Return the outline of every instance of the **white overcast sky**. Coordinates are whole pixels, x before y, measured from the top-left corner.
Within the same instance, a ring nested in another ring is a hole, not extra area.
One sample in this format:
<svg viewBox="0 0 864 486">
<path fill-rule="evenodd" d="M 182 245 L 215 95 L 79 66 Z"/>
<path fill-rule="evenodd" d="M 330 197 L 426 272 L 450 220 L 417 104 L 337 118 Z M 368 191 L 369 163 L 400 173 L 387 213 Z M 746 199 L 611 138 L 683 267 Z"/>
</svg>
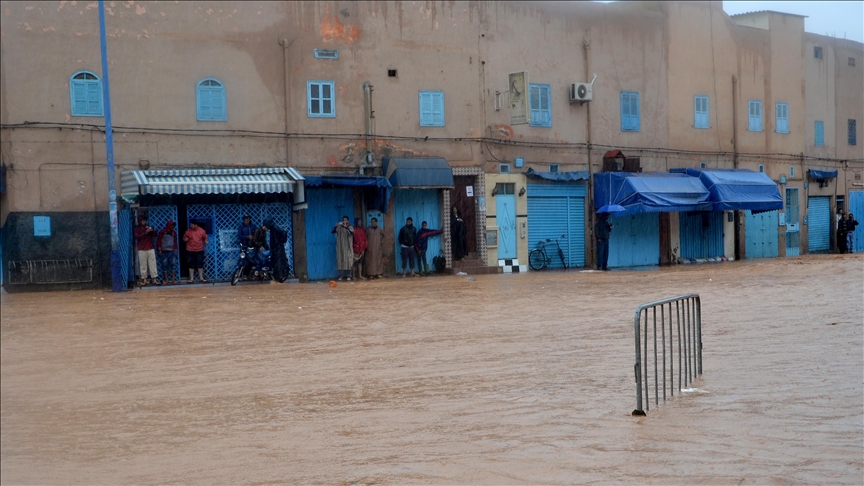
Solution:
<svg viewBox="0 0 864 486">
<path fill-rule="evenodd" d="M 723 1 L 724 11 L 729 15 L 765 10 L 770 10 L 807 16 L 805 20 L 805 31 L 817 34 L 833 36 L 844 38 L 864 43 L 864 1 Z M 598 0 L 604 3 L 612 3 L 609 1 Z"/>
</svg>

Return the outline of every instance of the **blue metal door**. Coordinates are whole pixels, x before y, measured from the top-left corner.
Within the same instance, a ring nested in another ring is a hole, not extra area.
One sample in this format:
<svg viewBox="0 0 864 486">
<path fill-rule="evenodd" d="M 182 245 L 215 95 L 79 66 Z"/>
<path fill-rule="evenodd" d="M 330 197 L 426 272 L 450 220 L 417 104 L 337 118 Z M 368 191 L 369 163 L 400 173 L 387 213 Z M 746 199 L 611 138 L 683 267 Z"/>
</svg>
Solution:
<svg viewBox="0 0 864 486">
<path fill-rule="evenodd" d="M 808 240 L 810 253 L 819 252 L 826 252 L 830 250 L 830 236 L 831 226 L 830 203 L 830 197 L 824 196 L 820 197 L 810 196 L 808 199 Z"/>
<path fill-rule="evenodd" d="M 719 257 L 724 255 L 723 214 L 721 210 L 711 212 L 679 212 L 680 232 L 680 253 L 683 258 L 696 259 Z"/>
<path fill-rule="evenodd" d="M 660 246 L 659 213 L 640 213 L 609 218 L 613 228 L 610 236 L 608 264 L 609 267 L 629 267 L 653 265 L 659 265 Z"/>
<path fill-rule="evenodd" d="M 395 217 L 394 230 L 396 270 L 400 275 L 404 270 L 401 261 L 401 250 L 398 240 L 399 232 L 406 222 L 407 217 L 411 217 L 413 226 L 419 231 L 422 222 L 426 221 L 429 229 L 437 230 L 442 229 L 441 220 L 441 209 L 438 189 L 395 189 L 394 193 L 395 201 Z M 441 252 L 441 235 L 429 237 L 426 257 L 427 263 L 431 264 L 432 259 Z"/>
<path fill-rule="evenodd" d="M 778 211 L 772 211 L 753 214 L 749 209 L 745 213 L 745 241 L 746 243 L 745 258 L 749 259 L 754 258 L 774 258 L 779 256 L 778 233 Z"/>
<path fill-rule="evenodd" d="M 547 239 L 554 240 L 566 234 L 564 239 L 559 240 L 568 267 L 585 267 L 585 202 L 586 186 L 582 184 L 529 184 L 527 188 L 528 224 L 528 252 L 536 248 L 539 241 Z M 551 260 L 549 268 L 563 268 L 557 256 L 557 248 L 553 242 L 548 249 Z"/>
<path fill-rule="evenodd" d="M 353 190 L 344 188 L 326 188 L 306 189 L 308 205 L 306 212 L 306 230 L 308 278 L 312 280 L 330 279 L 338 276 L 336 264 L 336 246 L 335 235 L 330 233 L 334 225 L 347 215 L 353 225 L 354 215 Z"/>
<path fill-rule="evenodd" d="M 799 188 L 786 188 L 786 256 L 800 256 L 800 228 L 799 205 Z"/>
<path fill-rule="evenodd" d="M 850 191 L 849 196 L 849 212 L 854 216 L 855 220 L 861 222 L 856 228 L 856 230 L 853 235 L 853 245 L 852 250 L 855 252 L 859 252 L 864 251 L 864 191 Z"/>
<path fill-rule="evenodd" d="M 513 259 L 517 258 L 517 241 L 516 236 L 517 232 L 516 223 L 516 195 L 499 195 L 496 198 L 496 224 L 499 229 L 498 259 Z"/>
</svg>

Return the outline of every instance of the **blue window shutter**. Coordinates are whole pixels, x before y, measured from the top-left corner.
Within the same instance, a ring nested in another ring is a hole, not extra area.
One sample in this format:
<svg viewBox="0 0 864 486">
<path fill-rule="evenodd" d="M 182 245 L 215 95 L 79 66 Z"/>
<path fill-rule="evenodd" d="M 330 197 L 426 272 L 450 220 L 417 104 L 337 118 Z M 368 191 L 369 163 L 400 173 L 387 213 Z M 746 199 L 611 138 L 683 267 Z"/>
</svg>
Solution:
<svg viewBox="0 0 864 486">
<path fill-rule="evenodd" d="M 420 126 L 432 126 L 432 93 L 428 92 L 420 92 L 419 96 L 420 114 Z"/>
<path fill-rule="evenodd" d="M 529 95 L 530 107 L 530 125 L 533 126 L 541 122 L 540 105 L 540 90 L 539 86 L 531 85 L 529 90 L 530 96 Z"/>
<path fill-rule="evenodd" d="M 101 83 L 98 81 L 87 81 L 87 113 L 91 115 L 102 116 L 102 96 Z"/>
<path fill-rule="evenodd" d="M 762 131 L 761 105 L 761 101 L 749 100 L 749 120 L 748 129 L 751 131 Z"/>
<path fill-rule="evenodd" d="M 698 95 L 694 97 L 694 128 L 709 128 L 709 120 L 708 105 L 709 97 Z"/>
<path fill-rule="evenodd" d="M 210 101 L 210 97 L 209 88 L 204 86 L 199 85 L 197 88 L 197 93 L 196 97 L 197 101 L 197 119 L 200 121 L 205 121 L 211 119 L 212 115 L 212 111 Z"/>
<path fill-rule="evenodd" d="M 71 114 L 74 116 L 103 116 L 103 111 L 102 90 L 101 81 L 93 74 L 89 72 L 78 72 L 70 78 L 70 96 Z"/>
<path fill-rule="evenodd" d="M 435 126 L 445 126 L 444 111 L 444 92 L 438 92 L 436 93 L 432 93 L 432 124 Z"/>
<path fill-rule="evenodd" d="M 74 116 L 82 116 L 87 114 L 88 103 L 87 102 L 87 90 L 86 81 L 71 80 L 72 114 Z"/>
<path fill-rule="evenodd" d="M 331 81 L 307 81 L 307 115 L 310 117 L 335 117 L 335 83 Z"/>
<path fill-rule="evenodd" d="M 227 119 L 226 114 L 226 107 L 225 90 L 223 86 L 214 86 L 210 88 L 211 102 L 212 120 L 217 121 L 224 121 Z"/>
<path fill-rule="evenodd" d="M 640 120 L 639 93 L 631 92 L 621 92 L 621 127 L 622 131 L 640 131 Z"/>
<path fill-rule="evenodd" d="M 775 106 L 775 117 L 776 122 L 775 124 L 777 133 L 789 133 L 788 122 L 788 105 L 785 103 L 777 103 Z"/>
<path fill-rule="evenodd" d="M 814 123 L 815 139 L 815 146 L 824 146 L 824 123 L 821 121 L 817 121 Z"/>
<path fill-rule="evenodd" d="M 547 127 L 551 127 L 552 123 L 551 116 L 551 104 L 550 87 L 547 85 L 540 87 L 541 107 L 542 125 Z"/>
</svg>

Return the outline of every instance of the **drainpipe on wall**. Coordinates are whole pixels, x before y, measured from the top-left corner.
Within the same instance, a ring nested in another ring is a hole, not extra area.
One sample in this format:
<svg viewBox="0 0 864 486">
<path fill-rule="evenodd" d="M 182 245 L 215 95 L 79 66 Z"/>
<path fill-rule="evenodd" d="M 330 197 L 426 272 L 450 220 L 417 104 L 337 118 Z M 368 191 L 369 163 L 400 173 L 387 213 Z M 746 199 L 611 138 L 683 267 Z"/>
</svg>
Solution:
<svg viewBox="0 0 864 486">
<path fill-rule="evenodd" d="M 591 103 L 588 101 L 586 111 L 586 125 L 587 157 L 589 180 L 587 186 L 586 202 L 589 209 L 587 233 L 590 239 L 588 261 L 588 266 L 596 266 L 596 240 L 594 236 L 593 230 L 595 215 L 593 197 L 593 170 L 591 154 L 592 150 L 591 109 Z M 587 81 L 590 71 L 590 58 L 589 54 L 590 46 L 590 29 L 586 31 L 586 36 L 583 40 L 584 72 L 585 78 Z"/>
<path fill-rule="evenodd" d="M 733 118 L 732 122 L 733 128 L 733 165 L 736 170 L 738 167 L 738 158 L 737 123 L 737 78 L 734 74 L 732 77 L 732 104 Z"/>
<path fill-rule="evenodd" d="M 286 165 L 290 165 L 292 158 L 290 155 L 289 127 L 290 111 L 289 112 L 290 100 L 288 61 L 288 49 L 291 44 L 284 38 L 279 41 L 279 43 L 283 48 L 283 77 L 284 99 L 285 121 L 284 125 L 285 135 Z"/>
<path fill-rule="evenodd" d="M 374 116 L 374 112 L 372 109 L 372 95 L 373 87 L 368 81 L 364 81 L 363 86 L 364 91 L 365 119 L 365 127 L 366 153 L 362 164 L 359 169 L 361 175 L 365 175 L 365 169 L 374 168 L 374 155 L 372 149 L 371 134 L 372 136 L 372 119 Z"/>
</svg>

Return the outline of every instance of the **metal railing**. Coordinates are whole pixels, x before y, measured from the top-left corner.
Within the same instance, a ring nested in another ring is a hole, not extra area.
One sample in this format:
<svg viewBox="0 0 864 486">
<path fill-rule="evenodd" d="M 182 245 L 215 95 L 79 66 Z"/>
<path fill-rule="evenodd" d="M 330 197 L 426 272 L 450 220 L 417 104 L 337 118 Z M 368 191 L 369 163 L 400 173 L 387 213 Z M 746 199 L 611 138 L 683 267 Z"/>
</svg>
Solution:
<svg viewBox="0 0 864 486">
<path fill-rule="evenodd" d="M 665 402 L 667 395 L 667 381 L 669 385 L 669 395 L 674 397 L 675 383 L 675 359 L 677 355 L 678 367 L 677 388 L 679 392 L 702 373 L 701 308 L 700 296 L 696 294 L 687 294 L 640 305 L 636 310 L 634 319 L 635 329 L 635 360 L 634 368 L 636 381 L 637 407 L 631 415 L 645 415 L 645 410 L 649 410 L 650 392 L 648 385 L 649 373 L 648 349 L 649 339 L 649 316 L 652 320 L 653 336 L 653 365 L 655 405 L 659 404 L 660 388 Z M 658 326 L 659 328 L 660 347 L 658 349 Z M 643 410 L 643 391 L 644 390 L 645 407 Z M 667 346 L 669 351 L 667 373 Z M 658 362 L 658 354 L 662 357 L 662 361 Z"/>
<path fill-rule="evenodd" d="M 41 260 L 9 261 L 7 266 L 8 270 L 9 284 L 52 284 L 75 283 L 88 283 L 93 281 L 93 263 L 91 259 L 70 259 L 66 260 Z"/>
</svg>

